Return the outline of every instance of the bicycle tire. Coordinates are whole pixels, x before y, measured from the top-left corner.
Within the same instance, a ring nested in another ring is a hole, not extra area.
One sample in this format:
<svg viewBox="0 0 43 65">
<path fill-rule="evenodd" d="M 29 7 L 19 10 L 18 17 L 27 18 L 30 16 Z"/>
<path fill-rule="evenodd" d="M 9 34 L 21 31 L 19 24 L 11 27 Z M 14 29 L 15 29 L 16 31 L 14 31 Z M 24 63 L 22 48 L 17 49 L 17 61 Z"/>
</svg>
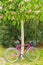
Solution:
<svg viewBox="0 0 43 65">
<path fill-rule="evenodd" d="M 31 61 L 36 61 L 40 58 L 40 54 L 39 50 L 35 47 L 31 47 L 27 50 L 26 54 L 27 58 Z M 31 50 L 32 49 L 34 54 L 32 56 Z M 37 57 L 36 55 L 37 53 Z"/>
<path fill-rule="evenodd" d="M 19 51 L 16 48 L 8 48 L 5 50 L 4 56 L 6 60 L 7 60 L 8 62 L 16 62 L 18 59 L 19 58 Z M 17 54 L 17 57 L 16 57 L 16 54 Z M 12 54 L 12 56 L 10 56 Z M 10 55 L 7 54 L 10 54 Z M 12 53 L 11 52 L 12 52 Z M 11 53 L 11 54 L 10 54 Z M 12 58 L 13 57 L 13 58 Z"/>
</svg>

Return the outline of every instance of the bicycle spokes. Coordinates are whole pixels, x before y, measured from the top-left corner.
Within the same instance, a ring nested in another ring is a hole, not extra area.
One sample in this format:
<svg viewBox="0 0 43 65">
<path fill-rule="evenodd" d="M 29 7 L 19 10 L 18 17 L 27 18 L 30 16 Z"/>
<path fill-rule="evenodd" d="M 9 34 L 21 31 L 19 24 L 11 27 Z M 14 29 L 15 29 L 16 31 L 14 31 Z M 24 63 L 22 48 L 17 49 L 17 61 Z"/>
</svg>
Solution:
<svg viewBox="0 0 43 65">
<path fill-rule="evenodd" d="M 37 48 L 32 47 L 28 50 L 27 54 L 28 58 L 32 61 L 34 61 L 38 59 L 39 57 L 39 52 Z"/>
<path fill-rule="evenodd" d="M 17 50 L 13 48 L 14 49 L 10 48 L 12 49 L 8 49 L 5 57 L 6 57 L 6 59 L 10 62 L 15 62 L 17 59 L 19 55 L 18 51 Z"/>
</svg>

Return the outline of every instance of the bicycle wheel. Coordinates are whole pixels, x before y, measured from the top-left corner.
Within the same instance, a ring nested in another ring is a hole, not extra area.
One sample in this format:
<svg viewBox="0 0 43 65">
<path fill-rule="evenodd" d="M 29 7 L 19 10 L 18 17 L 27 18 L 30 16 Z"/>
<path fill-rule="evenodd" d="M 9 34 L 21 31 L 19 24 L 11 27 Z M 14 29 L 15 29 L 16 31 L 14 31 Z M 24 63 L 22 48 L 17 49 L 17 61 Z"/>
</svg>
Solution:
<svg viewBox="0 0 43 65">
<path fill-rule="evenodd" d="M 4 53 L 5 59 L 9 62 L 16 62 L 18 60 L 19 54 L 18 50 L 15 48 L 9 48 L 5 50 L 5 55 Z"/>
<path fill-rule="evenodd" d="M 35 61 L 39 59 L 40 55 L 40 53 L 38 49 L 34 47 L 30 47 L 27 51 L 26 54 L 27 58 L 31 61 Z"/>
</svg>

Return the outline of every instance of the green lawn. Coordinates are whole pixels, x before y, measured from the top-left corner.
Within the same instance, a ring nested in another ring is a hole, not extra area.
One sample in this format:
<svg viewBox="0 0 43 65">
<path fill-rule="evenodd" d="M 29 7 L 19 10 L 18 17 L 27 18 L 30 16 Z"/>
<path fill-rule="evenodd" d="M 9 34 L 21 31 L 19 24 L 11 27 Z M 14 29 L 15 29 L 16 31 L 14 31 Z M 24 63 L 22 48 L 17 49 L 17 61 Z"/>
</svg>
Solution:
<svg viewBox="0 0 43 65">
<path fill-rule="evenodd" d="M 18 61 L 14 63 L 10 63 L 5 60 L 4 58 L 4 54 L 5 48 L 4 49 L 1 45 L 0 48 L 0 65 L 43 65 L 43 49 L 40 50 L 40 59 L 34 62 L 30 62 L 26 57 L 24 61 L 23 61 L 19 59 Z"/>
</svg>

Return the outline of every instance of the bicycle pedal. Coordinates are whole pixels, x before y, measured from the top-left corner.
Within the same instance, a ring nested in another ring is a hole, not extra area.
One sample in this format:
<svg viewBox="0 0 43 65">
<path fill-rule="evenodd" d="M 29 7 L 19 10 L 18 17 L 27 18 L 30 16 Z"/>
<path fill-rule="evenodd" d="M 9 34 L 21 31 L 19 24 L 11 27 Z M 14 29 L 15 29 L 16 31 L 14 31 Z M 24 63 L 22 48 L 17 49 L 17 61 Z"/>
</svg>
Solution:
<svg viewBox="0 0 43 65">
<path fill-rule="evenodd" d="M 24 60 L 24 57 L 20 58 L 23 60 Z"/>
</svg>

